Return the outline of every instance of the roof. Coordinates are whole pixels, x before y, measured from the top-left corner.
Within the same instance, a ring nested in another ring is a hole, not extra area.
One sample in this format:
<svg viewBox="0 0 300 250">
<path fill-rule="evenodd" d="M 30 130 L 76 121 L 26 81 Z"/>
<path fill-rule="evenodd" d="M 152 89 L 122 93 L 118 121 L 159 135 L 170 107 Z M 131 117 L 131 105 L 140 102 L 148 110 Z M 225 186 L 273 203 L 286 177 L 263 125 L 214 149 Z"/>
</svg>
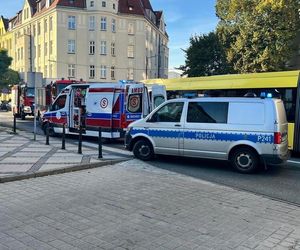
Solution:
<svg viewBox="0 0 300 250">
<path fill-rule="evenodd" d="M 2 16 L 1 17 L 2 21 L 3 20 L 5 30 L 7 30 L 8 29 L 9 19 L 7 19 Z"/>
<path fill-rule="evenodd" d="M 151 20 L 157 27 L 159 24 L 159 22 L 162 16 L 162 11 L 154 11 L 151 4 L 149 0 L 119 0 L 119 7 L 118 12 L 124 14 L 140 15 Z M 52 8 L 56 6 L 68 7 L 75 8 L 79 8 L 83 9 L 86 8 L 86 0 L 76 0 L 72 1 L 68 0 L 52 0 L 50 6 Z M 33 16 L 38 14 L 47 10 L 46 7 L 46 0 L 27 0 L 32 9 Z M 17 17 L 12 18 L 11 21 L 14 21 L 14 26 L 20 22 Z M 149 11 L 153 13 L 156 20 L 152 20 L 149 16 Z M 40 3 L 40 7 L 38 12 L 38 3 Z M 18 20 L 12 20 L 16 18 Z"/>
<path fill-rule="evenodd" d="M 153 83 L 165 85 L 167 90 L 201 90 L 224 89 L 244 89 L 267 88 L 284 88 L 282 87 L 292 88 L 297 87 L 299 75 L 300 71 L 284 71 L 282 72 L 259 73 L 247 74 L 234 74 L 203 77 L 180 78 L 172 79 L 152 79 L 141 81 L 149 84 Z"/>
<path fill-rule="evenodd" d="M 77 8 L 85 8 L 86 6 L 86 1 L 84 0 L 75 0 L 71 2 L 69 1 L 71 0 L 58 0 L 57 3 L 57 5 L 62 6 Z"/>
</svg>

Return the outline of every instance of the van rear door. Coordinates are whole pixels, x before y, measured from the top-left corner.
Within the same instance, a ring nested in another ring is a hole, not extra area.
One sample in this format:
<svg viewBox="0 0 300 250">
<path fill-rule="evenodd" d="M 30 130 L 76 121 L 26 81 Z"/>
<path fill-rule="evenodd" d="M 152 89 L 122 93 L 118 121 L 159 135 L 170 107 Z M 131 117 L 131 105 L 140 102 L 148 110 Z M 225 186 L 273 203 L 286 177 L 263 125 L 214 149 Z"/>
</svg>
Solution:
<svg viewBox="0 0 300 250">
<path fill-rule="evenodd" d="M 274 143 L 278 151 L 273 153 L 277 154 L 284 155 L 288 154 L 288 124 L 286 116 L 286 113 L 283 102 L 282 100 L 275 100 L 276 120 L 275 122 Z"/>
</svg>

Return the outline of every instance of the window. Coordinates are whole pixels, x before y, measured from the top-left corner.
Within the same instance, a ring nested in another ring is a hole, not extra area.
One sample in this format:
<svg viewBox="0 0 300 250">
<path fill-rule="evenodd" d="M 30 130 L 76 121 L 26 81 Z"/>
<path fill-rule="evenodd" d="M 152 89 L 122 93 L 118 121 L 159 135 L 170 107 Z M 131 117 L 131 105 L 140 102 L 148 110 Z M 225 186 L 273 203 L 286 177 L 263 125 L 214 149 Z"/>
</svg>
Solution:
<svg viewBox="0 0 300 250">
<path fill-rule="evenodd" d="M 113 8 L 115 11 L 116 7 L 116 6 L 113 2 Z"/>
<path fill-rule="evenodd" d="M 111 68 L 111 79 L 114 80 L 115 80 L 115 68 L 113 65 Z"/>
<path fill-rule="evenodd" d="M 41 45 L 38 45 L 38 57 L 42 56 L 41 55 Z"/>
<path fill-rule="evenodd" d="M 49 48 L 49 54 L 52 55 L 53 51 L 53 41 L 50 41 Z"/>
<path fill-rule="evenodd" d="M 90 1 L 90 7 L 94 7 L 94 1 Z"/>
<path fill-rule="evenodd" d="M 106 7 L 106 1 L 102 1 L 102 7 Z"/>
<path fill-rule="evenodd" d="M 44 21 L 44 31 L 46 34 L 48 27 L 48 23 L 46 18 Z"/>
<path fill-rule="evenodd" d="M 128 23 L 128 34 L 132 34 L 130 35 L 134 34 L 134 24 L 132 23 Z"/>
<path fill-rule="evenodd" d="M 194 123 L 227 123 L 228 109 L 228 103 L 226 102 L 190 102 L 188 107 L 187 122 Z"/>
<path fill-rule="evenodd" d="M 107 54 L 106 41 L 101 41 L 100 50 L 100 54 L 102 55 L 106 55 Z"/>
<path fill-rule="evenodd" d="M 155 96 L 154 99 L 154 106 L 155 108 L 159 106 L 161 104 L 166 101 L 164 96 L 162 96 L 158 95 L 160 96 Z"/>
<path fill-rule="evenodd" d="M 61 109 L 65 107 L 67 96 L 65 95 L 61 95 L 54 103 L 51 108 L 51 111 L 56 111 Z"/>
<path fill-rule="evenodd" d="M 41 33 L 41 23 L 38 23 L 37 30 L 38 28 L 37 32 L 39 36 Z"/>
<path fill-rule="evenodd" d="M 102 79 L 106 79 L 106 66 L 102 65 L 101 64 L 100 73 L 100 78 Z"/>
<path fill-rule="evenodd" d="M 142 93 L 138 94 L 133 94 L 129 95 L 128 99 L 128 103 L 127 110 L 132 113 L 141 113 L 142 111 Z"/>
<path fill-rule="evenodd" d="M 113 41 L 111 44 L 111 55 L 114 56 L 115 56 L 115 44 Z"/>
<path fill-rule="evenodd" d="M 90 55 L 94 55 L 95 53 L 95 42 L 94 41 L 90 41 L 89 44 L 89 53 Z"/>
<path fill-rule="evenodd" d="M 69 64 L 68 67 L 68 77 L 70 77 L 74 78 L 75 76 L 75 64 Z"/>
<path fill-rule="evenodd" d="M 95 16 L 90 16 L 89 19 L 89 30 L 91 31 L 95 30 Z"/>
<path fill-rule="evenodd" d="M 114 19 L 112 19 L 112 24 L 111 29 L 112 27 L 112 32 L 115 33 L 116 31 L 116 20 Z"/>
<path fill-rule="evenodd" d="M 75 16 L 68 16 L 68 29 L 71 30 L 75 30 L 76 28 L 76 21 Z"/>
<path fill-rule="evenodd" d="M 49 20 L 49 30 L 52 31 L 53 29 L 53 17 L 51 16 Z"/>
<path fill-rule="evenodd" d="M 44 53 L 46 57 L 48 53 L 48 44 L 49 43 L 45 42 L 44 47 Z"/>
<path fill-rule="evenodd" d="M 74 54 L 75 52 L 75 40 L 68 40 L 68 53 L 70 54 Z"/>
<path fill-rule="evenodd" d="M 89 77 L 90 79 L 94 79 L 95 77 L 95 66 L 94 65 L 90 65 L 89 73 Z"/>
<path fill-rule="evenodd" d="M 101 29 L 102 31 L 106 31 L 106 19 L 107 21 L 106 17 L 101 17 Z"/>
<path fill-rule="evenodd" d="M 184 103 L 182 102 L 171 102 L 173 103 L 169 103 L 160 108 L 157 112 L 156 111 L 148 121 L 151 122 L 180 122 L 183 108 Z"/>
<path fill-rule="evenodd" d="M 129 45 L 128 48 L 128 58 L 134 58 L 134 46 L 133 45 Z"/>
<path fill-rule="evenodd" d="M 128 74 L 127 79 L 129 80 L 133 80 L 134 78 L 134 72 L 133 68 L 129 68 L 128 70 Z"/>
</svg>

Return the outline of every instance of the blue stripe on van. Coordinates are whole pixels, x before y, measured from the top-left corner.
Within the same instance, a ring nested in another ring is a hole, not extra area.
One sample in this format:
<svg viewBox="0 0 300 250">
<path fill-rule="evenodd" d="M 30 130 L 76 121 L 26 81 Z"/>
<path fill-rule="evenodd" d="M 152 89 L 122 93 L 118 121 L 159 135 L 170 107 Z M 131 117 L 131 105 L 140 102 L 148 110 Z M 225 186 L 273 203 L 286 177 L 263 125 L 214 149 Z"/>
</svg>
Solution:
<svg viewBox="0 0 300 250">
<path fill-rule="evenodd" d="M 252 142 L 257 143 L 273 144 L 274 140 L 274 135 L 270 133 L 235 133 L 215 132 L 193 131 L 188 131 L 184 132 L 179 130 L 164 130 L 148 129 L 150 130 L 142 129 L 131 129 L 131 135 L 140 134 L 146 134 L 151 137 L 168 138 L 174 138 L 183 137 L 186 139 L 198 140 L 219 141 L 234 141 L 247 140 Z"/>
</svg>

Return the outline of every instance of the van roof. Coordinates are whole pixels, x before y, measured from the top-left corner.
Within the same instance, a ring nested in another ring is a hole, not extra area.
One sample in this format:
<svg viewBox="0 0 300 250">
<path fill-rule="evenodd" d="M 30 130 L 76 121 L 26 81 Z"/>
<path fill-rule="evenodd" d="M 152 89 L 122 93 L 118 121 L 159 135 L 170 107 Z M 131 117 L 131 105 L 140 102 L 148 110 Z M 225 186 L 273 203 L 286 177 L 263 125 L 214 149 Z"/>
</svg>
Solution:
<svg viewBox="0 0 300 250">
<path fill-rule="evenodd" d="M 269 98 L 263 98 L 237 97 L 198 97 L 196 98 L 181 98 L 169 100 L 170 102 L 175 101 L 173 102 L 180 101 L 188 102 L 199 101 L 206 101 L 213 102 L 211 101 L 218 102 L 254 102 L 252 103 L 264 101 L 265 102 L 276 102 L 274 101 L 279 100 L 281 99 Z"/>
</svg>

